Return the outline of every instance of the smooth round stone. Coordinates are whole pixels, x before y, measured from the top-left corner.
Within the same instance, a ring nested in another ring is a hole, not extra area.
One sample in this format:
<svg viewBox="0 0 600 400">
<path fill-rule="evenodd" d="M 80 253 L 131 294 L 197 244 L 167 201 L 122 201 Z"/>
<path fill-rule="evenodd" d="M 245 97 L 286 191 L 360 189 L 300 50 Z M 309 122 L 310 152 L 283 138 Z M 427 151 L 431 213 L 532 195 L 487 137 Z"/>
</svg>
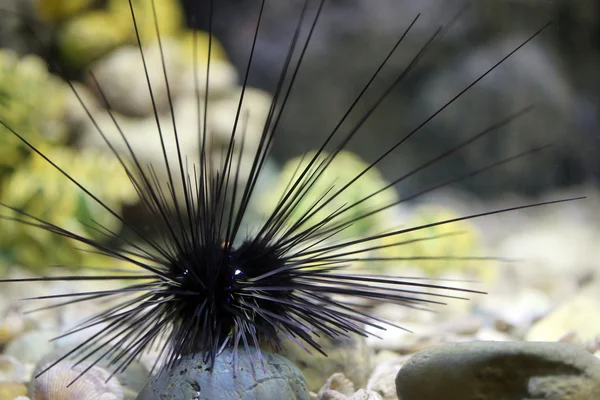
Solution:
<svg viewBox="0 0 600 400">
<path fill-rule="evenodd" d="M 209 366 L 203 362 L 203 353 L 196 354 L 182 358 L 172 369 L 164 371 L 159 375 L 151 380 L 138 396 L 137 400 L 190 400 L 270 400 L 275 399 L 298 400 L 309 400 L 309 393 L 306 382 L 300 370 L 284 357 L 261 349 L 264 360 L 264 367 L 256 356 L 256 351 L 252 348 L 249 353 L 244 349 L 238 349 L 237 373 L 234 378 L 234 367 L 232 357 L 232 349 L 227 349 L 216 359 L 212 372 Z M 253 374 L 252 362 L 254 366 Z"/>
<path fill-rule="evenodd" d="M 59 335 L 58 333 L 51 331 L 34 330 L 25 333 L 9 342 L 4 350 L 3 354 L 15 357 L 20 361 L 26 363 L 35 363 L 47 354 L 52 352 L 56 347 L 55 343 L 50 341 L 50 340 Z"/>
<path fill-rule="evenodd" d="M 582 348 L 571 344 L 550 342 L 465 342 L 447 344 L 424 350 L 417 353 L 403 366 L 396 377 L 396 389 L 399 400 L 425 400 L 434 399 L 457 400 L 500 400 L 545 399 L 577 400 L 600 399 L 600 360 Z"/>
</svg>

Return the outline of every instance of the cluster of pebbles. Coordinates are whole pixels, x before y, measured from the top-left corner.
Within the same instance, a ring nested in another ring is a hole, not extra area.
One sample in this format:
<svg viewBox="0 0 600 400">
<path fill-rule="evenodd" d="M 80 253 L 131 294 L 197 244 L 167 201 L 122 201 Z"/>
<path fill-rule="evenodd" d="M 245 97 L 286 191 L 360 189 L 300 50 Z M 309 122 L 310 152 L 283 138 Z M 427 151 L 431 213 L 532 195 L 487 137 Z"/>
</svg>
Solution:
<svg viewBox="0 0 600 400">
<path fill-rule="evenodd" d="M 294 345 L 286 346 L 280 355 L 265 353 L 274 374 L 288 383 L 289 397 L 298 399 L 341 400 L 351 399 L 416 400 L 435 398 L 457 399 L 538 398 L 583 399 L 600 398 L 600 282 L 595 278 L 598 258 L 594 256 L 600 238 L 593 229 L 583 225 L 578 231 L 570 228 L 576 221 L 594 221 L 593 201 L 564 206 L 558 213 L 538 212 L 519 224 L 525 229 L 517 234 L 521 239 L 529 237 L 529 244 L 516 245 L 511 234 L 499 237 L 494 251 L 504 251 L 503 256 L 517 258 L 525 248 L 531 255 L 500 269 L 496 283 L 491 285 L 488 296 L 474 295 L 471 301 L 451 301 L 435 313 L 426 313 L 386 304 L 376 306 L 361 304 L 379 316 L 393 320 L 413 333 L 391 328 L 378 334 L 381 338 L 354 338 L 341 342 L 321 342 L 329 356 L 309 355 Z M 0 303 L 0 399 L 103 399 L 150 399 L 161 393 L 169 399 L 183 400 L 175 391 L 167 393 L 170 378 L 186 381 L 191 389 L 206 387 L 206 370 L 198 371 L 198 359 L 179 364 L 180 373 L 170 373 L 171 378 L 148 377 L 156 354 L 149 354 L 127 371 L 106 381 L 111 369 L 101 364 L 95 365 L 73 385 L 66 387 L 91 361 L 78 364 L 68 359 L 35 379 L 36 374 L 86 337 L 84 333 L 49 342 L 59 332 L 63 332 L 94 311 L 90 306 L 73 305 L 32 314 L 23 314 L 29 302 L 14 302 L 18 298 L 82 290 L 81 284 L 52 283 L 2 284 Z M 229 399 L 242 399 L 245 388 L 256 390 L 256 398 L 268 398 L 269 384 L 259 385 L 250 384 L 253 378 L 247 374 L 241 391 L 233 388 Z M 215 370 L 218 382 L 231 384 L 231 369 L 224 360 L 222 372 Z M 10 270 L 5 273 L 8 277 L 24 276 L 25 270 Z M 566 232 L 580 235 L 577 239 L 563 237 Z M 586 264 L 574 256 L 588 255 Z M 35 307 L 43 306 L 45 302 L 35 301 Z M 555 243 L 560 237 L 564 238 L 561 244 Z"/>
</svg>

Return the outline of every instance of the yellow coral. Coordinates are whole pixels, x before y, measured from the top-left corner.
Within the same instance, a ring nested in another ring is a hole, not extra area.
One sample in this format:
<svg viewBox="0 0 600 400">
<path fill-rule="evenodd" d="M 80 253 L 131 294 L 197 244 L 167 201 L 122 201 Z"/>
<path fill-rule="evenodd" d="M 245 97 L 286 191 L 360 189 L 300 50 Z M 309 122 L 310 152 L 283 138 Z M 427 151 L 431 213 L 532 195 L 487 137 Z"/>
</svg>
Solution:
<svg viewBox="0 0 600 400">
<path fill-rule="evenodd" d="M 135 13 L 135 17 L 138 30 L 142 43 L 150 43 L 156 41 L 157 37 L 153 9 L 153 1 L 155 6 L 157 20 L 161 37 L 174 37 L 184 30 L 184 23 L 183 12 L 179 0 L 133 0 L 132 2 Z M 117 20 L 128 22 L 129 41 L 133 43 L 136 42 L 135 30 L 133 26 L 130 6 L 128 1 L 118 0 L 109 0 L 108 6 L 108 10 Z"/>
<path fill-rule="evenodd" d="M 58 44 L 63 60 L 74 68 L 82 68 L 125 43 L 137 43 L 136 32 L 132 23 L 131 9 L 128 1 L 118 0 L 109 0 L 105 8 L 88 11 L 74 16 L 66 21 L 60 28 L 58 39 Z M 157 41 L 154 14 L 152 6 L 154 2 L 159 29 L 162 38 L 178 36 L 184 29 L 183 13 L 181 6 L 177 0 L 133 0 L 132 4 L 135 12 L 136 23 L 141 42 L 145 44 Z"/>
<path fill-rule="evenodd" d="M 366 173 L 306 222 L 305 227 L 318 223 L 337 210 L 349 206 L 348 210 L 335 219 L 338 223 L 359 217 L 368 212 L 395 202 L 398 198 L 397 194 L 393 188 L 388 189 L 359 204 L 351 206 L 356 202 L 386 186 L 387 183 L 374 167 Z M 356 155 L 347 151 L 342 151 L 333 160 L 331 164 L 292 213 L 290 223 L 299 220 L 305 212 L 311 208 L 315 201 L 334 185 L 329 197 L 369 166 Z M 285 164 L 273 191 L 265 195 L 261 205 L 264 212 L 271 212 L 292 180 L 297 178 L 316 153 L 312 152 L 301 158 L 292 159 Z M 389 221 L 395 218 L 392 210 L 388 209 L 358 220 L 342 233 L 343 236 L 361 237 L 367 234 L 376 234 L 389 227 Z M 319 164 L 328 154 L 322 154 L 314 165 Z"/>
<path fill-rule="evenodd" d="M 11 175 L 2 185 L 0 195 L 1 201 L 41 219 L 82 236 L 105 240 L 104 236 L 85 225 L 93 225 L 92 219 L 113 231 L 118 231 L 121 223 L 40 157 L 32 156 L 25 164 Z M 121 204 L 134 202 L 137 197 L 134 189 L 125 173 L 114 158 L 94 150 L 84 150 L 80 152 L 65 148 L 41 146 L 41 151 L 63 169 L 72 172 L 72 177 L 93 193 L 115 211 L 119 213 Z M 10 220 L 0 220 L 0 230 L 4 233 L 0 239 L 0 246 L 13 262 L 33 267 L 41 267 L 53 264 L 79 265 L 99 258 L 89 253 L 77 251 L 81 244 L 71 240 L 34 227 Z M 5 211 L 3 215 L 22 218 L 15 212 Z"/>
<path fill-rule="evenodd" d="M 74 68 L 81 68 L 128 41 L 130 36 L 131 20 L 117 17 L 113 13 L 102 10 L 94 10 L 77 16 L 67 21 L 60 29 L 58 39 L 58 44 L 62 59 L 70 66 Z"/>
<path fill-rule="evenodd" d="M 417 258 L 412 260 L 399 261 L 398 265 L 411 265 L 417 267 L 433 277 L 438 277 L 448 272 L 457 271 L 469 272 L 485 280 L 492 279 L 495 273 L 494 266 L 487 260 L 460 260 L 461 257 L 483 257 L 483 248 L 479 231 L 468 221 L 464 220 L 452 223 L 434 226 L 391 237 L 385 238 L 384 244 L 415 241 L 410 243 L 385 248 L 381 251 L 387 257 Z M 436 205 L 425 205 L 417 208 L 414 217 L 402 228 L 413 228 L 460 217 L 456 212 L 449 208 Z M 439 257 L 443 259 L 426 259 L 428 257 Z M 418 259 L 423 256 L 425 259 Z"/>
<path fill-rule="evenodd" d="M 181 37 L 181 43 L 184 54 L 190 61 L 193 61 L 195 54 L 199 60 L 205 60 L 207 59 L 209 44 L 209 34 L 201 31 L 186 31 Z M 211 60 L 229 61 L 227 55 L 224 49 L 218 40 L 213 34 L 211 46 Z M 196 45 L 196 51 L 194 54 L 194 41 Z"/>
<path fill-rule="evenodd" d="M 0 93 L 2 93 L 0 104 L 0 120 L 28 140 L 37 142 L 41 139 L 47 142 L 60 142 L 66 139 L 67 128 L 63 118 L 66 106 L 66 97 L 67 89 L 65 83 L 50 74 L 43 60 L 35 55 L 27 56 L 20 59 L 12 52 L 8 50 L 0 50 Z M 28 148 L 14 135 L 4 127 L 0 125 L 0 169 L 5 170 L 15 168 L 29 152 Z"/>
<path fill-rule="evenodd" d="M 349 259 L 366 259 L 373 258 L 377 260 L 352 262 L 351 267 L 360 267 L 372 271 L 410 266 L 419 268 L 432 277 L 439 277 L 448 272 L 466 272 L 488 281 L 496 275 L 495 265 L 487 260 L 461 260 L 457 258 L 483 257 L 483 248 L 478 230 L 468 221 L 460 221 L 454 223 L 439 225 L 346 247 L 341 251 L 345 253 L 370 248 L 374 248 L 368 251 L 344 256 Z M 394 203 L 399 199 L 397 193 L 392 189 L 385 190 L 366 201 L 353 206 L 357 202 L 388 185 L 376 169 L 371 169 L 349 187 L 337 198 L 316 214 L 305 226 L 310 226 L 322 220 L 337 210 L 349 207 L 348 211 L 337 219 L 337 223 L 358 218 L 370 212 Z M 407 223 L 393 222 L 398 220 L 393 207 L 358 220 L 340 234 L 335 240 L 351 237 L 361 238 L 387 232 L 426 225 L 459 217 L 452 209 L 434 205 L 420 206 Z M 310 208 L 318 198 L 335 184 L 329 195 L 334 193 L 369 166 L 354 154 L 342 151 L 334 160 L 317 183 L 310 189 L 308 198 L 302 200 L 292 214 L 290 223 L 299 220 L 304 212 Z M 300 158 L 294 159 L 285 164 L 274 190 L 264 195 L 260 203 L 263 212 L 269 213 L 280 199 L 285 188 L 298 177 L 315 154 L 310 152 L 300 163 Z M 326 155 L 319 157 L 319 162 L 323 160 Z"/>
</svg>

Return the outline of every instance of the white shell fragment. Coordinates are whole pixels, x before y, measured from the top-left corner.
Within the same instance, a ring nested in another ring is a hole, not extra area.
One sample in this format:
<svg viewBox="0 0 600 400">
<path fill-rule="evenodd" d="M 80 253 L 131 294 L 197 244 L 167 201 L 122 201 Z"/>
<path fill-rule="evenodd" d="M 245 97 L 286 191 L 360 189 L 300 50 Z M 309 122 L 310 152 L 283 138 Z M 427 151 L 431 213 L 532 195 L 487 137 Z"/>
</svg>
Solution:
<svg viewBox="0 0 600 400">
<path fill-rule="evenodd" d="M 29 395 L 32 400 L 124 400 L 124 391 L 117 378 L 113 377 L 108 383 L 106 381 L 110 375 L 109 372 L 99 367 L 94 366 L 82 376 L 69 386 L 70 383 L 77 378 L 79 374 L 89 367 L 90 365 L 82 363 L 76 366 L 74 361 L 63 361 L 52 368 L 38 378 L 32 381 L 29 390 Z M 41 371 L 51 364 L 45 364 L 38 369 Z"/>
<path fill-rule="evenodd" d="M 328 379 L 324 385 L 320 390 L 317 396 L 317 400 L 346 400 L 353 395 L 355 391 L 353 382 L 347 378 L 344 374 L 340 373 L 335 373 Z"/>
</svg>

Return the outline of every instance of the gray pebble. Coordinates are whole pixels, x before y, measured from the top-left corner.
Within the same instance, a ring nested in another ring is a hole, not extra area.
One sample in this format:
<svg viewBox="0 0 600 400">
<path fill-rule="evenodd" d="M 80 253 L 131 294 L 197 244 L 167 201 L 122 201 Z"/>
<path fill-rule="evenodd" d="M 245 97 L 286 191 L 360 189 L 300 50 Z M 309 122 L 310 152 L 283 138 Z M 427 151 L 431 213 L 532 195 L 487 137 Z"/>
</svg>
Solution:
<svg viewBox="0 0 600 400">
<path fill-rule="evenodd" d="M 544 342 L 466 342 L 441 345 L 418 352 L 403 366 L 396 378 L 396 388 L 399 400 L 424 400 L 435 399 L 456 400 L 507 400 L 540 399 L 583 400 L 600 398 L 600 360 L 578 346 L 564 343 Z"/>
<path fill-rule="evenodd" d="M 282 356 L 261 349 L 264 359 L 265 370 L 257 357 L 254 349 L 249 353 L 244 349 L 238 349 L 237 373 L 235 379 L 231 348 L 226 350 L 216 359 L 213 371 L 203 361 L 203 353 L 196 354 L 182 358 L 174 368 L 164 371 L 158 376 L 152 379 L 136 399 L 141 400 L 261 400 L 283 399 L 290 400 L 309 400 L 309 394 L 306 382 L 299 369 Z M 254 366 L 254 375 L 252 367 L 251 360 Z"/>
</svg>

